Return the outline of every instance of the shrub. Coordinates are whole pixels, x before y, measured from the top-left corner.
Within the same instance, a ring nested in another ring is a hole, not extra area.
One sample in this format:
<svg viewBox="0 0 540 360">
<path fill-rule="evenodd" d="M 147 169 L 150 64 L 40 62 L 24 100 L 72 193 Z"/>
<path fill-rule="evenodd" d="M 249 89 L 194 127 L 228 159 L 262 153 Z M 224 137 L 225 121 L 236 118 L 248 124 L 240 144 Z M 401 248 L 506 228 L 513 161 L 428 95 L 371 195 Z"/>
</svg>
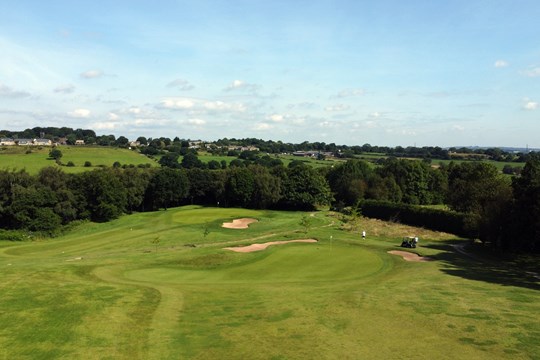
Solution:
<svg viewBox="0 0 540 360">
<path fill-rule="evenodd" d="M 85 161 L 84 166 L 85 167 L 91 167 L 92 165 L 93 164 L 89 161 Z"/>
<path fill-rule="evenodd" d="M 68 167 L 73 167 L 76 165 L 72 162 L 74 161 L 67 161 L 69 162 L 65 165 Z"/>
</svg>

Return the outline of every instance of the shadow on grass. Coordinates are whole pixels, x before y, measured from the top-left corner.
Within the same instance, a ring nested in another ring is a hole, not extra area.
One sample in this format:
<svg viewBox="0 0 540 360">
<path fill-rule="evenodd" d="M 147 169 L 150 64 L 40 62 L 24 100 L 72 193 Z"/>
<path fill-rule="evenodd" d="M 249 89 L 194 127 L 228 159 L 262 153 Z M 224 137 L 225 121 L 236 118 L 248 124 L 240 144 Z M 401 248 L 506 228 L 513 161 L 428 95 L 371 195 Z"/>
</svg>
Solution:
<svg viewBox="0 0 540 360">
<path fill-rule="evenodd" d="M 536 290 L 540 290 L 540 272 L 537 266 L 525 266 L 524 263 L 515 259 L 511 260 L 497 257 L 484 249 L 480 251 L 469 244 L 465 242 L 448 241 L 435 244 L 429 244 L 424 247 L 442 251 L 438 254 L 430 257 L 443 264 L 442 271 L 450 275 L 472 280 L 482 281 L 507 286 L 521 287 Z"/>
</svg>

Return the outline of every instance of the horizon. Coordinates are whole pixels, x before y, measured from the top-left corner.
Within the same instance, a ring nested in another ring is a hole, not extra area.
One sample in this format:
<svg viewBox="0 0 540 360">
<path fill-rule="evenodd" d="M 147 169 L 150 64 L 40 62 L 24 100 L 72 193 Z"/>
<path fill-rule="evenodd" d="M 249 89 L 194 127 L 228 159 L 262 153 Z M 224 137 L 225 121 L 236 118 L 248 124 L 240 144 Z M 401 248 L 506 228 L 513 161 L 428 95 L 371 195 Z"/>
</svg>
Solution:
<svg viewBox="0 0 540 360">
<path fill-rule="evenodd" d="M 431 147 L 439 147 L 443 149 L 447 149 L 454 148 L 459 149 L 463 148 L 474 149 L 493 149 L 497 148 L 502 150 L 504 149 L 517 150 L 540 151 L 540 148 L 531 147 L 527 144 L 524 146 L 497 146 L 461 145 L 439 146 L 440 145 L 420 146 L 416 144 L 410 145 L 384 145 L 364 143 L 362 144 L 349 144 L 333 143 L 337 146 L 349 146 L 347 147 L 369 145 L 373 147 L 385 147 L 392 148 L 401 147 L 406 148 L 410 147 L 414 148 Z M 143 135 L 136 135 L 131 138 L 127 137 L 122 134 L 118 134 L 104 133 L 100 134 L 92 129 L 81 129 L 84 130 L 90 130 L 95 132 L 97 137 L 103 136 L 114 135 L 117 139 L 120 135 L 126 137 L 130 142 L 135 141 L 140 137 L 144 137 L 148 139 L 152 139 L 167 138 L 172 140 L 177 137 L 181 140 L 192 141 L 200 141 L 204 143 L 211 143 L 223 140 L 234 140 L 239 141 L 251 138 L 267 142 L 269 141 L 286 143 L 287 144 L 300 144 L 306 141 L 310 143 L 320 142 L 318 143 L 333 144 L 320 141 L 309 141 L 305 140 L 297 142 L 288 142 L 277 139 L 267 139 L 250 137 L 248 138 L 237 138 L 233 137 L 229 138 L 220 138 L 211 140 L 199 138 L 183 138 L 179 136 L 173 136 L 169 137 L 165 136 L 147 137 Z M 26 130 L 31 130 L 34 128 L 41 128 L 43 127 L 33 126 L 35 127 L 16 130 L 0 129 L 0 134 L 2 131 L 17 132 L 23 132 Z M 74 131 L 80 128 L 72 128 Z M 66 126 L 67 128 L 71 128 L 70 126 Z"/>
<path fill-rule="evenodd" d="M 350 1 L 259 2 L 207 0 L 196 2 L 159 1 L 150 5 L 140 1 L 86 2 L 21 0 L 15 3 L 0 4 L 0 47 L 4 50 L 0 62 L 0 128 L 65 127 L 93 129 L 96 133 L 134 138 L 143 136 L 194 139 L 253 138 L 291 143 L 321 142 L 345 145 L 466 147 L 540 149 L 540 51 L 539 2 L 529 0 L 517 3 L 460 0 L 447 4 L 428 4 L 417 0 L 406 3 L 390 0 L 367 4 Z M 455 146 L 456 142 L 475 145 Z"/>
</svg>

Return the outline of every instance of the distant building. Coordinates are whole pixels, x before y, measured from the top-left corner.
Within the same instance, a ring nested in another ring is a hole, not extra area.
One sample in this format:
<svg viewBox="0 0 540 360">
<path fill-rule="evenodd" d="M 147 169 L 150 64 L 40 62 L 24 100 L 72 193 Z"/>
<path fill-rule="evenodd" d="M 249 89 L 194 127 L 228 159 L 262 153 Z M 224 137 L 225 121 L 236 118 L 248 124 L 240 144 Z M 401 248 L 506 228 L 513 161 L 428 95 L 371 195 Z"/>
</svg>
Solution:
<svg viewBox="0 0 540 360">
<path fill-rule="evenodd" d="M 14 139 L 10 138 L 1 138 L 0 141 L 0 146 L 11 146 L 16 145 L 16 143 Z"/>
<path fill-rule="evenodd" d="M 33 145 L 33 140 L 31 139 L 19 139 L 15 142 L 20 146 L 26 146 Z"/>
<path fill-rule="evenodd" d="M 41 139 L 34 139 L 33 143 L 37 146 L 52 146 L 52 141 L 49 139 L 39 138 Z"/>
<path fill-rule="evenodd" d="M 85 144 L 84 140 L 76 140 L 75 143 L 75 145 L 83 145 Z"/>
</svg>

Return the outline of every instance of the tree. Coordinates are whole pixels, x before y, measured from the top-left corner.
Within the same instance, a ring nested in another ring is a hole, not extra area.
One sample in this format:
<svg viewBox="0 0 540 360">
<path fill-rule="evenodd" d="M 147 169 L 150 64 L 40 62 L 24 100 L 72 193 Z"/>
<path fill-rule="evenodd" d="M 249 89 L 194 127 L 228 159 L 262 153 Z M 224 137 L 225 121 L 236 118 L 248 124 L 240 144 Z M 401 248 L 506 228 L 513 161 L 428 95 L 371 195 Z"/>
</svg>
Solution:
<svg viewBox="0 0 540 360">
<path fill-rule="evenodd" d="M 178 162 L 179 154 L 172 152 L 171 152 L 162 156 L 160 160 L 159 159 L 159 164 L 163 167 L 178 168 L 181 166 Z"/>
<path fill-rule="evenodd" d="M 49 157 L 57 161 L 58 161 L 62 158 L 63 154 L 62 154 L 61 150 L 55 147 L 49 151 Z"/>
<path fill-rule="evenodd" d="M 227 204 L 231 206 L 248 207 L 253 195 L 255 184 L 255 180 L 252 172 L 244 167 L 232 167 L 227 170 L 227 179 L 225 183 L 225 193 Z"/>
<path fill-rule="evenodd" d="M 204 168 L 204 165 L 201 160 L 199 160 L 197 155 L 191 152 L 187 152 L 189 153 L 186 153 L 181 161 L 181 166 L 186 169 L 199 168 Z"/>
<path fill-rule="evenodd" d="M 136 141 L 137 141 L 142 145 L 147 145 L 148 143 L 147 138 L 142 136 L 141 136 L 136 139 Z"/>
<path fill-rule="evenodd" d="M 270 170 L 268 168 L 258 165 L 253 165 L 247 168 L 253 174 L 254 184 L 250 205 L 255 208 L 264 209 L 270 208 L 276 205 L 281 198 L 282 187 L 280 178 L 271 174 Z"/>
<path fill-rule="evenodd" d="M 170 207 L 179 205 L 189 194 L 189 182 L 185 172 L 186 171 L 168 168 L 161 168 L 154 173 L 149 182 L 145 195 L 145 202 L 150 210 L 156 210 L 162 208 L 166 209 Z"/>
<path fill-rule="evenodd" d="M 126 209 L 127 202 L 126 191 L 120 179 L 120 170 L 104 168 L 82 173 L 78 178 L 79 185 L 85 200 L 87 209 L 92 220 L 99 222 L 105 222 L 119 217 Z"/>
<path fill-rule="evenodd" d="M 494 200 L 502 193 L 507 191 L 509 187 L 509 183 L 500 176 L 497 168 L 490 164 L 482 162 L 464 162 L 459 164 L 451 163 L 447 169 L 448 175 L 448 191 L 446 199 L 448 205 L 452 210 L 480 214 L 484 209 L 488 203 Z"/>
<path fill-rule="evenodd" d="M 325 178 L 314 169 L 305 165 L 301 165 L 286 169 L 285 177 L 282 181 L 283 185 L 283 195 L 280 202 L 282 206 L 288 209 L 303 210 L 310 210 L 315 209 L 317 205 L 325 205 L 329 204 L 332 198 L 329 186 Z"/>
<path fill-rule="evenodd" d="M 160 236 L 159 236 L 155 237 L 155 238 L 151 240 L 151 242 L 155 247 L 155 251 L 157 254 L 159 243 L 160 245 Z"/>
<path fill-rule="evenodd" d="M 301 217 L 300 224 L 299 222 L 300 226 L 304 229 L 304 234 L 307 234 L 310 229 L 312 225 L 312 221 L 311 217 L 305 214 Z"/>
<path fill-rule="evenodd" d="M 505 240 L 506 246 L 519 250 L 525 250 L 531 252 L 540 252 L 540 154 L 531 154 L 519 177 L 514 178 L 512 186 L 515 200 L 514 207 L 514 214 L 512 223 L 509 227 L 509 233 Z"/>
<path fill-rule="evenodd" d="M 357 203 L 360 199 L 364 198 L 364 195 L 367 189 L 367 180 L 374 175 L 373 171 L 365 161 L 350 160 L 342 164 L 334 166 L 328 173 L 327 176 L 328 181 L 334 195 L 335 201 L 343 203 L 346 207 Z"/>
<path fill-rule="evenodd" d="M 120 136 L 116 139 L 115 143 L 117 146 L 122 147 L 127 147 L 129 143 L 129 141 L 126 137 L 122 136 Z"/>
<path fill-rule="evenodd" d="M 190 185 L 189 196 L 192 204 L 211 205 L 215 205 L 221 198 L 225 190 L 225 172 L 221 171 L 210 171 L 196 168 L 185 171 Z"/>
</svg>

